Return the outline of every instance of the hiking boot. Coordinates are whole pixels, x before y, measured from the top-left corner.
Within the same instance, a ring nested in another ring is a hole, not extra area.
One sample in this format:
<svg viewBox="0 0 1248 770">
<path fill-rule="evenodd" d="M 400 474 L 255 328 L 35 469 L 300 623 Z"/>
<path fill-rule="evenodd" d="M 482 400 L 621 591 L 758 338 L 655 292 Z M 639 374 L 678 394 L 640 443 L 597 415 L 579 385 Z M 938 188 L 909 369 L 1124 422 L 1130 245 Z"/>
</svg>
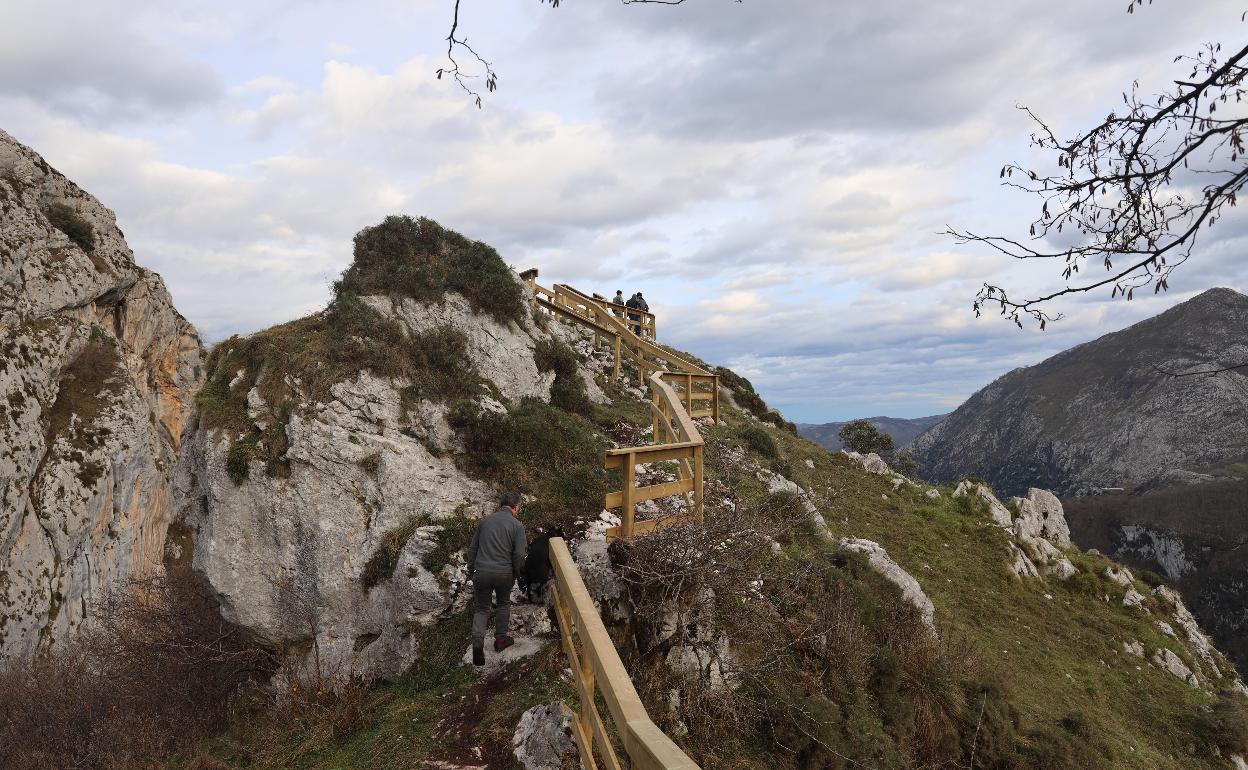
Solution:
<svg viewBox="0 0 1248 770">
<path fill-rule="evenodd" d="M 494 641 L 494 648 L 496 652 L 501 652 L 515 643 L 514 639 L 509 636 L 497 636 Z"/>
<path fill-rule="evenodd" d="M 472 648 L 473 666 L 481 666 L 485 665 L 485 655 L 483 646 L 475 646 Z"/>
</svg>

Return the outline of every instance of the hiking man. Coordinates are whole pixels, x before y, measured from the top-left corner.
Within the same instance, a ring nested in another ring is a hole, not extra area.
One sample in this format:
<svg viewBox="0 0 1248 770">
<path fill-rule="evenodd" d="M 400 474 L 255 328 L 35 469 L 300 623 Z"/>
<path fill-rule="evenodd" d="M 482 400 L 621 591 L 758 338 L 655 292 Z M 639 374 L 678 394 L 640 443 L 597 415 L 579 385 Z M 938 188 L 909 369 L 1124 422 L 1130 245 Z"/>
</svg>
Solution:
<svg viewBox="0 0 1248 770">
<path fill-rule="evenodd" d="M 648 313 L 650 309 L 648 304 L 640 291 L 636 293 L 637 308 L 642 311 Z M 640 325 L 637 330 L 640 334 Z"/>
<path fill-rule="evenodd" d="M 485 664 L 484 639 L 492 596 L 496 604 L 494 649 L 498 653 L 515 643 L 509 632 L 511 592 L 516 578 L 522 573 L 527 553 L 527 538 L 523 524 L 518 520 L 521 504 L 520 494 L 512 490 L 502 495 L 499 509 L 477 523 L 468 551 L 468 576 L 473 582 L 475 610 L 472 628 L 473 665 L 481 666 Z"/>
<path fill-rule="evenodd" d="M 630 324 L 635 335 L 640 335 L 640 326 L 637 322 L 641 319 L 637 313 L 628 313 L 627 317 L 630 322 L 635 322 Z M 640 292 L 636 293 L 625 303 L 626 307 L 633 309 L 640 309 Z"/>
</svg>

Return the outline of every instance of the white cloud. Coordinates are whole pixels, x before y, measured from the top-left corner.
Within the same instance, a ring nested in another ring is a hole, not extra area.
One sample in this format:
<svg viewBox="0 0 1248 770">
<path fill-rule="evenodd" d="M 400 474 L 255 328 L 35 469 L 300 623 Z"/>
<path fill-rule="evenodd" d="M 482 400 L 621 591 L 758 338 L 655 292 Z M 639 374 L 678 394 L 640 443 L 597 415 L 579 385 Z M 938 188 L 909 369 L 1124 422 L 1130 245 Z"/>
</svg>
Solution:
<svg viewBox="0 0 1248 770">
<path fill-rule="evenodd" d="M 467 34 L 501 67 L 503 88 L 478 111 L 452 83 L 436 80 L 447 19 L 445 3 L 376 1 L 352 9 L 273 2 L 143 8 L 120 2 L 86 6 L 57 28 L 58 7 L 21 9 L 28 35 L 0 28 L 0 107 L 6 127 L 115 209 L 140 261 L 163 272 L 181 309 L 213 339 L 299 316 L 324 302 L 331 279 L 349 263 L 352 234 L 394 212 L 427 215 L 496 247 L 508 262 L 605 294 L 642 289 L 658 311 L 664 339 L 712 360 L 742 367 L 768 398 L 804 421 L 883 413 L 917 414 L 941 411 L 1003 372 L 1158 311 L 1182 295 L 1125 304 L 1094 297 L 1062 303 L 1069 317 L 1043 335 L 970 314 L 970 299 L 984 279 L 1018 287 L 1060 283 L 1049 265 L 1022 265 L 954 245 L 936 234 L 948 223 L 1022 233 L 1033 203 L 998 187 L 995 172 L 1006 161 L 1030 156 L 1016 102 L 1035 103 L 1060 126 L 1078 128 L 1114 104 L 1122 87 L 1138 74 L 1167 83 L 1169 58 L 1222 29 L 1240 10 L 1222 0 L 1201 9 L 1151 8 L 1135 17 L 1064 0 L 1038 17 L 1019 7 L 966 2 L 842 5 L 796 0 L 780 10 L 762 3 L 687 3 L 675 8 L 577 4 L 550 9 L 509 6 L 471 12 Z M 1230 218 L 1175 281 L 1181 291 L 1222 283 L 1244 286 L 1242 221 Z"/>
</svg>

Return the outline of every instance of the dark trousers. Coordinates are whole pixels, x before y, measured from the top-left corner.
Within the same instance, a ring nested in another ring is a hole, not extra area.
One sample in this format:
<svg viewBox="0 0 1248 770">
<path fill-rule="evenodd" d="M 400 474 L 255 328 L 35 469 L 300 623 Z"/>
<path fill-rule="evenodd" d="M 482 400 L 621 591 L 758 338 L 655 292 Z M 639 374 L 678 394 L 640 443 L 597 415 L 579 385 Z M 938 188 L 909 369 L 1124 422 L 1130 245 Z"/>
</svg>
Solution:
<svg viewBox="0 0 1248 770">
<path fill-rule="evenodd" d="M 509 631 L 511 593 L 515 578 L 509 573 L 488 573 L 478 572 L 473 577 L 475 611 L 472 628 L 472 642 L 475 647 L 483 646 L 492 597 L 497 605 L 495 616 L 495 637 L 507 636 Z"/>
</svg>

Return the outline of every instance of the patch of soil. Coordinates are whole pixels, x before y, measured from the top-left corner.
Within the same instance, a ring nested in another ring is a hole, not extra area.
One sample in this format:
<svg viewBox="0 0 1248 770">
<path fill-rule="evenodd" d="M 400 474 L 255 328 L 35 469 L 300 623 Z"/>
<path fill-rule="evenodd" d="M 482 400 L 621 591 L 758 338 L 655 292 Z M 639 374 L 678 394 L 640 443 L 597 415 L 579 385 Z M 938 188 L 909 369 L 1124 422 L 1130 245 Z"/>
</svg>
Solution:
<svg viewBox="0 0 1248 770">
<path fill-rule="evenodd" d="M 482 679 L 454 705 L 449 706 L 449 713 L 431 736 L 443 746 L 435 757 L 425 762 L 426 766 L 435 770 L 451 770 L 455 768 L 487 768 L 491 770 L 514 767 L 516 763 L 509 735 L 505 741 L 500 736 L 490 735 L 482 725 L 493 698 L 498 694 L 509 690 L 530 676 L 540 664 L 539 655 L 522 660 Z"/>
</svg>

